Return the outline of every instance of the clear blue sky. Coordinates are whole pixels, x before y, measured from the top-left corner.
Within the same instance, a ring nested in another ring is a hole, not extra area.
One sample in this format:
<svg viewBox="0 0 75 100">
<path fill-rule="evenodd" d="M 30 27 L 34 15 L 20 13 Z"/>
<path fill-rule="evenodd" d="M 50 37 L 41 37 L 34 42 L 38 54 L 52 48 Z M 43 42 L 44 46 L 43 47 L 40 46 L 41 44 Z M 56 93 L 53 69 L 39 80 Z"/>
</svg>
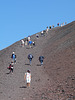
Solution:
<svg viewBox="0 0 75 100">
<path fill-rule="evenodd" d="M 61 23 L 67 21 L 65 22 L 69 23 L 75 20 L 75 0 L 0 0 L 0 50 L 1 50 L 9 46 L 17 41 L 22 39 L 23 38 L 41 31 L 45 29 L 46 29 L 46 27 L 54 24 L 56 26 L 58 22 Z"/>
</svg>

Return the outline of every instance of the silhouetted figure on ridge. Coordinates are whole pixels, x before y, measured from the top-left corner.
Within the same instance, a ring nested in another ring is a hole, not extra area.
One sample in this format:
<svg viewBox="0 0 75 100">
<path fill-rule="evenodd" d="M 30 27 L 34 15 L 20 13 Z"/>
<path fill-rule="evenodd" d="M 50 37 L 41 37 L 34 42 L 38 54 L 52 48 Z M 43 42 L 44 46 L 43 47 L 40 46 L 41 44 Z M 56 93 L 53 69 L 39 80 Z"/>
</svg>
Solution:
<svg viewBox="0 0 75 100">
<path fill-rule="evenodd" d="M 51 29 L 51 24 L 49 27 L 50 31 Z"/>
<path fill-rule="evenodd" d="M 59 23 L 57 23 L 57 26 L 59 26 Z"/>
</svg>

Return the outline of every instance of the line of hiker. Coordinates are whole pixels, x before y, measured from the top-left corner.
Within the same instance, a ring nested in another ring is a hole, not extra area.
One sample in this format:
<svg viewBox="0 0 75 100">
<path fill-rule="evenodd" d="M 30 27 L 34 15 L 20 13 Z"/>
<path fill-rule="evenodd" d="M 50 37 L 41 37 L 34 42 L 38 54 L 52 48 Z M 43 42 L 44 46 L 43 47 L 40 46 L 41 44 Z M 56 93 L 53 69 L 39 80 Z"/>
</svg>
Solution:
<svg viewBox="0 0 75 100">
<path fill-rule="evenodd" d="M 35 42 L 33 41 L 31 41 L 31 37 L 29 36 L 27 37 L 25 37 L 25 38 L 21 40 L 21 47 L 28 46 L 31 48 L 34 46 L 35 46 Z M 13 75 L 14 65 L 15 63 L 16 65 L 16 56 L 14 51 L 11 56 L 11 62 L 7 68 L 8 70 L 9 68 L 9 73 L 12 73 Z M 28 68 L 27 72 L 25 72 L 24 79 L 27 85 L 27 87 L 30 87 L 31 79 L 31 72 Z M 44 36 L 46 36 L 44 35 L 49 33 L 47 32 L 56 26 L 52 25 L 52 27 L 50 24 L 49 28 L 47 25 L 46 30 L 41 31 L 40 34 L 36 34 L 36 38 L 39 39 L 39 35 Z M 27 59 L 28 57 L 29 63 L 30 67 L 32 64 L 32 60 L 34 57 L 32 54 L 28 54 Z M 38 59 L 40 63 L 40 67 L 41 66 L 43 65 L 44 57 L 45 56 L 39 56 Z M 61 27 L 64 26 L 64 23 L 60 23 L 62 24 L 57 23 L 58 28 L 60 25 Z M 65 26 L 67 24 L 65 21 Z"/>
<path fill-rule="evenodd" d="M 50 28 L 50 30 L 55 27 L 54 25 L 50 25 L 49 28 L 47 25 L 46 32 L 47 34 Z M 57 23 L 57 27 L 61 26 L 61 27 L 67 24 L 67 22 L 63 23 L 65 22 L 61 23 Z"/>
<path fill-rule="evenodd" d="M 31 71 L 28 69 L 24 76 L 24 80 L 26 81 L 27 87 L 30 87 L 31 79 Z M 42 31 L 41 32 L 41 36 L 45 36 L 46 33 L 47 35 L 50 28 L 50 31 L 53 27 L 54 29 L 54 25 L 51 26 L 50 24 L 49 29 L 47 25 L 47 29 Z M 32 59 L 35 57 L 31 54 L 28 55 L 29 63 L 30 67 L 32 64 Z M 41 67 L 43 65 L 44 57 L 44 56 L 39 56 L 38 61 L 39 59 L 40 65 Z M 31 42 L 29 38 L 28 46 L 29 44 L 31 47 L 32 42 L 32 40 Z M 36 34 L 36 38 L 39 39 L 39 34 Z M 64 26 L 64 22 L 63 24 L 62 22 L 61 27 Z M 65 26 L 67 24 L 65 21 Z M 59 23 L 56 25 L 59 26 Z"/>
<path fill-rule="evenodd" d="M 14 70 L 14 66 L 16 63 L 16 55 L 14 51 L 11 56 L 11 62 L 7 68 L 9 69 L 9 73 L 12 73 L 12 75 Z M 35 46 L 35 42 L 33 42 L 31 41 L 31 37 L 29 35 L 26 39 L 26 37 L 22 40 L 21 41 L 21 46 L 24 47 L 26 45 L 28 45 L 31 49 L 32 45 Z M 31 79 L 31 72 L 28 68 L 27 72 L 25 72 L 24 79 L 26 81 L 27 87 L 30 87 Z M 31 54 L 28 54 L 27 59 L 29 60 L 29 64 L 31 67 L 32 63 L 32 59 L 35 57 Z M 40 66 L 44 65 L 43 64 L 44 56 L 39 56 L 38 59 L 40 63 Z M 41 34 L 41 36 L 43 36 L 45 32 L 42 31 Z M 38 36 L 40 35 L 36 34 L 37 39 L 40 37 Z"/>
</svg>

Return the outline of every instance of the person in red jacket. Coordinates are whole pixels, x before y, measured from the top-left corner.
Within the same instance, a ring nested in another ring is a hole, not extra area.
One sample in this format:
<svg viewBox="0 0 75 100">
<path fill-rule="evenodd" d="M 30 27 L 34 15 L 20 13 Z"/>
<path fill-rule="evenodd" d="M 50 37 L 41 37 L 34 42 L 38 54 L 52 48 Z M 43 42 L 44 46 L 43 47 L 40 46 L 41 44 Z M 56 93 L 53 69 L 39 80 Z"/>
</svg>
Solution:
<svg viewBox="0 0 75 100">
<path fill-rule="evenodd" d="M 13 67 L 14 63 L 12 61 L 9 65 L 8 70 L 9 68 L 10 72 L 8 72 L 13 74 Z"/>
</svg>

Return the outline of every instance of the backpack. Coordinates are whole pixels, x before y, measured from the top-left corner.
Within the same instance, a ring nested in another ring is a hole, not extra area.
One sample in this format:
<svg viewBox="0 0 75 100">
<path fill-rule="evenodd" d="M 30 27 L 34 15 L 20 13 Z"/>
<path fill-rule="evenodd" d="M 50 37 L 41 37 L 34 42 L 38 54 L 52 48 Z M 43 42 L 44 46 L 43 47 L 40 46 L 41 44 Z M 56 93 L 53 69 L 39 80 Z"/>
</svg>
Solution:
<svg viewBox="0 0 75 100">
<path fill-rule="evenodd" d="M 14 60 L 16 58 L 15 54 L 13 54 L 12 57 Z"/>
<path fill-rule="evenodd" d="M 28 54 L 28 59 L 29 59 L 34 57 L 30 54 L 29 56 Z"/>
<path fill-rule="evenodd" d="M 32 58 L 32 55 L 30 55 L 30 58 Z"/>
<path fill-rule="evenodd" d="M 11 69 L 11 63 L 8 68 L 7 66 L 8 69 Z"/>
<path fill-rule="evenodd" d="M 41 56 L 40 55 L 39 60 L 43 60 L 44 58 L 45 57 Z"/>
</svg>

